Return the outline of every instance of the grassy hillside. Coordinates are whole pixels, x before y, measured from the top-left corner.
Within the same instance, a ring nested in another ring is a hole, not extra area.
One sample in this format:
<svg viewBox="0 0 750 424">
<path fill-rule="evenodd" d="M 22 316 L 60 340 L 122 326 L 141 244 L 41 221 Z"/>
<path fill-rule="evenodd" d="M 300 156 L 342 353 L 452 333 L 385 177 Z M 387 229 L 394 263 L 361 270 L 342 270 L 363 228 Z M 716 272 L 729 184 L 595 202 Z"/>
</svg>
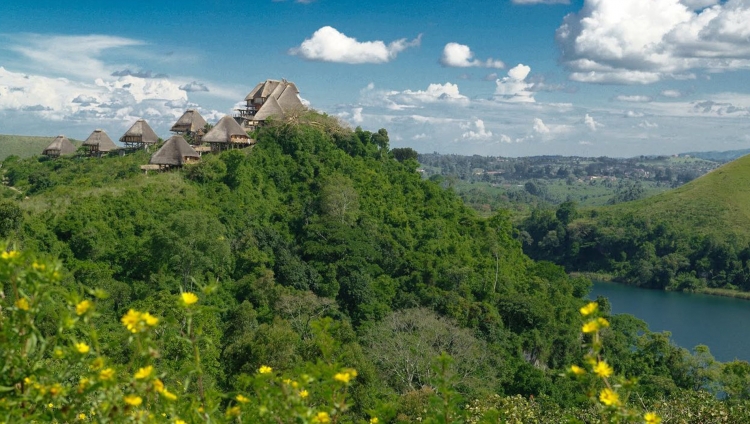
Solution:
<svg viewBox="0 0 750 424">
<path fill-rule="evenodd" d="M 4 160 L 7 156 L 16 155 L 20 157 L 30 157 L 34 155 L 39 155 L 52 141 L 55 137 L 39 137 L 29 136 L 7 135 L 0 135 L 0 160 Z"/>
<path fill-rule="evenodd" d="M 720 168 L 674 190 L 637 201 L 617 205 L 605 209 L 606 213 L 623 214 L 632 214 L 638 217 L 669 221 L 675 228 L 703 235 L 713 235 L 723 238 L 734 236 L 750 241 L 750 154 L 727 164 Z"/>
</svg>

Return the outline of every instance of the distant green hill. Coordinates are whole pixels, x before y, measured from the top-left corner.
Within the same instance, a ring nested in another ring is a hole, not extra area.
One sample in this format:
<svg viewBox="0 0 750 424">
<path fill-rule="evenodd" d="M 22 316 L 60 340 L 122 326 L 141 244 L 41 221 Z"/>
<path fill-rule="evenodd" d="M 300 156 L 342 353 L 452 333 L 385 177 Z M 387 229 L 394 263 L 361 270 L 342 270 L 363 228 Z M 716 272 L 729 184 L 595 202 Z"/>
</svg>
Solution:
<svg viewBox="0 0 750 424">
<path fill-rule="evenodd" d="M 639 217 L 666 221 L 677 229 L 703 235 L 713 235 L 722 238 L 734 236 L 750 241 L 750 154 L 727 164 L 697 179 L 674 190 L 637 201 L 619 204 L 607 209 L 605 213 L 632 214 Z"/>
<path fill-rule="evenodd" d="M 45 148 L 51 143 L 54 137 L 18 136 L 20 135 L 0 135 L 0 162 L 9 156 L 14 155 L 24 158 L 36 155 L 40 155 Z M 70 139 L 75 146 L 80 146 L 80 142 Z"/>
<path fill-rule="evenodd" d="M 696 152 L 681 153 L 680 156 L 688 156 L 713 161 L 726 162 L 734 160 L 745 155 L 750 154 L 750 149 L 740 149 L 742 150 L 720 151 Z"/>
</svg>

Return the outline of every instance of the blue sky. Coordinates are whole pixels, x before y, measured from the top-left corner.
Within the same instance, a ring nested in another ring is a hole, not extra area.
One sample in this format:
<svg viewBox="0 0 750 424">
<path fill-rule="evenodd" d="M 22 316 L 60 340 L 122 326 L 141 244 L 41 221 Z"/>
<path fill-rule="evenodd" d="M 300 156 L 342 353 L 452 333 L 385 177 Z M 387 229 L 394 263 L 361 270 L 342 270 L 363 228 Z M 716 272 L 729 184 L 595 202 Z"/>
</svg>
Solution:
<svg viewBox="0 0 750 424">
<path fill-rule="evenodd" d="M 168 2 L 153 1 L 105 2 L 98 1 L 56 2 L 41 0 L 0 6 L 0 134 L 61 135 L 82 139 L 99 127 L 117 139 L 137 118 L 146 118 L 160 135 L 166 138 L 170 125 L 188 108 L 198 108 L 210 123 L 229 113 L 260 80 L 285 78 L 298 84 L 301 97 L 316 109 L 338 117 L 347 124 L 373 130 L 388 128 L 392 147 L 408 146 L 424 152 L 517 156 L 545 154 L 631 156 L 646 154 L 670 154 L 694 150 L 726 150 L 750 147 L 750 0 L 587 0 L 401 1 L 353 2 L 333 0 L 231 2 L 223 0 Z"/>
</svg>

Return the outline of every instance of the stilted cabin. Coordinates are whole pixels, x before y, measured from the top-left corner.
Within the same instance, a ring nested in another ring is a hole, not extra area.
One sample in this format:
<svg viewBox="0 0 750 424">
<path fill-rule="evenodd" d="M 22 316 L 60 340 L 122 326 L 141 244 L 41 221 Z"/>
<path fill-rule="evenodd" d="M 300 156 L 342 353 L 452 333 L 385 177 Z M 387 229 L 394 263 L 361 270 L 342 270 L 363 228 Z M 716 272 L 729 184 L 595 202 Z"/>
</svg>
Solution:
<svg viewBox="0 0 750 424">
<path fill-rule="evenodd" d="M 76 147 L 63 135 L 58 135 L 53 141 L 42 153 L 42 154 L 52 158 L 56 158 L 60 156 L 65 155 L 74 154 L 76 151 Z"/>
<path fill-rule="evenodd" d="M 273 117 L 277 119 L 283 119 L 293 112 L 306 109 L 299 96 L 299 91 L 294 83 L 283 80 L 267 80 L 258 84 L 245 98 L 246 104 L 246 108 L 236 109 L 235 120 L 243 126 L 246 130 L 251 131 L 264 124 L 269 117 Z"/>
<path fill-rule="evenodd" d="M 158 142 L 158 136 L 148 124 L 145 120 L 139 118 L 119 140 L 120 142 L 124 143 L 126 149 L 147 149 L 149 146 L 154 145 Z"/>
<path fill-rule="evenodd" d="M 171 131 L 177 134 L 185 135 L 192 139 L 192 145 L 197 146 L 202 145 L 202 137 L 204 134 L 204 129 L 207 123 L 203 117 L 199 113 L 199 112 L 193 109 L 190 109 L 185 112 L 171 128 Z"/>
<path fill-rule="evenodd" d="M 168 139 L 160 149 L 152 155 L 149 164 L 152 165 L 158 165 L 161 170 L 164 170 L 176 167 L 180 167 L 186 164 L 198 162 L 200 160 L 200 156 L 187 142 L 181 135 L 174 135 Z"/>
<path fill-rule="evenodd" d="M 104 131 L 100 129 L 95 129 L 92 133 L 84 142 L 82 145 L 88 147 L 89 151 L 89 156 L 93 156 L 100 157 L 110 152 L 118 150 L 118 147 Z"/>
<path fill-rule="evenodd" d="M 210 131 L 203 136 L 203 142 L 210 143 L 212 152 L 218 152 L 229 149 L 246 147 L 254 144 L 254 140 L 250 139 L 245 129 L 238 124 L 233 117 L 227 115 L 222 118 Z"/>
</svg>

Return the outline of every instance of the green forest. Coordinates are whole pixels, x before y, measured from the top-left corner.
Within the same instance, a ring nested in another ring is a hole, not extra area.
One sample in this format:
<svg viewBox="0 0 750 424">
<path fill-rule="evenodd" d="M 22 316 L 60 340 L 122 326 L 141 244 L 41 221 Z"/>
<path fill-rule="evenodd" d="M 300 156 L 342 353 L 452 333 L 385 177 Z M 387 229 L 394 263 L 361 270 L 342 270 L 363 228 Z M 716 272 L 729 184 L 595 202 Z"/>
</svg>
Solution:
<svg viewBox="0 0 750 424">
<path fill-rule="evenodd" d="M 345 129 L 332 117 L 309 112 L 294 122 L 276 122 L 255 132 L 255 147 L 202 156 L 200 163 L 170 172 L 144 174 L 139 167 L 149 160 L 147 151 L 101 158 L 65 157 L 60 159 L 7 157 L 1 164 L 5 182 L 0 203 L 0 236 L 7 244 L 0 259 L 0 422 L 266 422 L 270 423 L 683 422 L 747 422 L 750 418 L 750 364 L 740 361 L 719 364 L 704 345 L 690 351 L 674 346 L 667 333 L 651 333 L 643 322 L 627 315 L 611 315 L 607 300 L 586 301 L 591 281 L 567 275 L 566 268 L 609 271 L 636 276 L 648 242 L 660 264 L 648 281 L 668 287 L 698 280 L 723 281 L 730 277 L 676 272 L 662 283 L 660 271 L 684 259 L 662 254 L 687 242 L 704 246 L 707 273 L 722 266 L 721 243 L 683 241 L 676 229 L 631 219 L 632 228 L 643 228 L 629 249 L 624 231 L 607 228 L 604 214 L 578 211 L 573 203 L 535 212 L 518 230 L 506 209 L 482 216 L 438 182 L 422 179 L 412 152 L 390 148 L 387 130 Z M 610 235 L 611 251 L 603 252 L 592 234 Z"/>
</svg>

